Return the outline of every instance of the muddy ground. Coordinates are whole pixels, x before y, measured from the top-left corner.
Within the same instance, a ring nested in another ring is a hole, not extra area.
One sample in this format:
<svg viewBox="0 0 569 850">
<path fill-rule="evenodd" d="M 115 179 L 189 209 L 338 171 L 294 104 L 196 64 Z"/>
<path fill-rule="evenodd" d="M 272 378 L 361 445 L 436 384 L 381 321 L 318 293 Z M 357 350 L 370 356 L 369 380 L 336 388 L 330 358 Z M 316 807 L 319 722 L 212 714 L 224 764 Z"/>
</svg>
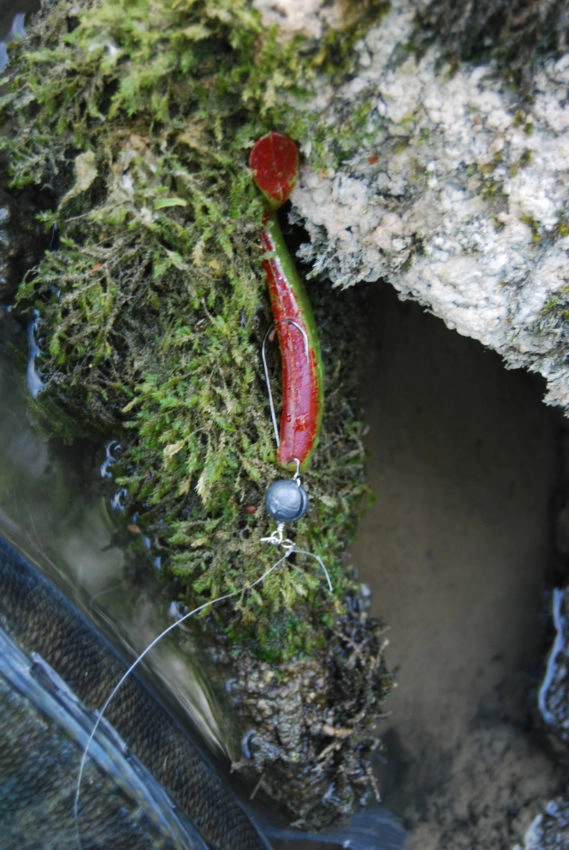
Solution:
<svg viewBox="0 0 569 850">
<path fill-rule="evenodd" d="M 423 850 L 510 849 L 521 837 L 540 806 L 558 788 L 559 774 L 535 725 L 534 705 L 547 633 L 548 578 L 554 556 L 551 544 L 551 513 L 557 473 L 560 417 L 541 403 L 542 383 L 522 371 L 506 372 L 499 357 L 455 333 L 413 303 L 400 303 L 390 288 L 370 288 L 366 300 L 367 327 L 361 345 L 361 388 L 367 431 L 368 473 L 377 499 L 363 519 L 352 553 L 362 579 L 373 588 L 373 609 L 390 623 L 388 661 L 399 669 L 398 687 L 388 701 L 391 715 L 379 724 L 388 751 L 386 762 L 380 766 L 384 803 L 403 818 L 411 831 L 410 846 Z"/>
</svg>

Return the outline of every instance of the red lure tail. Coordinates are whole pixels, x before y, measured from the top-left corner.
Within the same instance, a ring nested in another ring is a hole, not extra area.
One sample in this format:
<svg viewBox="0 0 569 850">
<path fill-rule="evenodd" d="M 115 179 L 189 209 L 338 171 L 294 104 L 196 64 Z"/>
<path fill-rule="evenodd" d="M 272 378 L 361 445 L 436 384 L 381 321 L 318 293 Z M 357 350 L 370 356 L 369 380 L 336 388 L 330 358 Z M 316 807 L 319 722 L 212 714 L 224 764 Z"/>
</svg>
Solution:
<svg viewBox="0 0 569 850">
<path fill-rule="evenodd" d="M 323 369 L 316 325 L 306 293 L 283 239 L 275 212 L 288 198 L 296 183 L 298 164 L 298 151 L 296 145 L 288 136 L 273 131 L 256 142 L 251 152 L 249 161 L 254 181 L 267 200 L 271 210 L 265 217 L 261 240 L 264 251 L 263 265 L 266 276 L 282 361 L 283 383 L 283 405 L 279 435 L 278 461 L 284 467 L 302 466 L 307 463 L 317 443 L 322 419 L 323 401 Z"/>
<path fill-rule="evenodd" d="M 249 165 L 253 173 L 253 180 L 266 199 L 271 210 L 277 210 L 289 197 L 297 181 L 299 158 L 297 146 L 291 138 L 282 133 L 273 131 L 257 141 L 250 152 Z"/>
</svg>

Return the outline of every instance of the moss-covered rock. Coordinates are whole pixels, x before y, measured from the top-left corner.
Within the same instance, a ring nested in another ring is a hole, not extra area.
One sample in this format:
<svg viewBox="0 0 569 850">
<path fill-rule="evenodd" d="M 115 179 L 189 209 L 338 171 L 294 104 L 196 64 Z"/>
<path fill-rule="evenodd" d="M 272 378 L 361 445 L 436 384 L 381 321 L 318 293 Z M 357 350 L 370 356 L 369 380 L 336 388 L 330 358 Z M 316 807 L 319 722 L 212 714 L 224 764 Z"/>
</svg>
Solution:
<svg viewBox="0 0 569 850">
<path fill-rule="evenodd" d="M 79 425 L 85 432 L 121 438 L 122 452 L 115 467 L 117 483 L 128 492 L 127 511 L 164 552 L 167 573 L 177 578 L 181 601 L 190 608 L 229 595 L 222 606 L 208 609 L 212 629 L 247 675 L 269 663 L 278 674 L 295 658 L 308 658 L 315 669 L 335 658 L 338 666 L 358 631 L 358 663 L 351 666 L 350 693 L 336 695 L 329 676 L 305 678 L 314 706 L 310 748 L 286 743 L 272 761 L 263 750 L 250 755 L 271 786 L 268 762 L 283 761 L 306 778 L 315 765 L 299 764 L 294 752 L 313 759 L 328 741 L 335 717 L 343 730 L 320 769 L 316 793 L 301 782 L 288 795 L 289 809 L 310 823 L 310 812 L 319 810 L 317 796 L 333 783 L 344 789 L 337 804 L 324 807 L 331 819 L 371 784 L 364 757 L 371 745 L 369 727 L 390 682 L 383 664 L 380 626 L 357 607 L 358 585 L 341 557 L 365 492 L 360 431 L 350 387 L 351 334 L 346 304 L 320 282 L 311 288 L 327 371 L 327 403 L 322 437 L 307 480 L 312 509 L 292 533 L 297 548 L 321 557 L 333 584 L 330 594 L 318 561 L 301 554 L 285 559 L 261 583 L 251 587 L 284 553 L 260 539 L 273 529 L 262 505 L 266 486 L 279 475 L 260 361 L 260 343 L 270 322 L 257 242 L 263 208 L 245 163 L 253 140 L 275 126 L 300 139 L 310 131 L 314 156 L 321 156 L 324 127 L 318 129 L 306 103 L 318 69 L 342 66 L 350 40 L 331 33 L 318 41 L 279 38 L 277 30 L 263 27 L 258 13 L 245 0 L 179 0 L 75 3 L 45 2 L 24 42 L 13 47 L 8 83 L 0 105 L 5 134 L 0 144 L 8 163 L 12 197 L 31 187 L 43 201 L 38 217 L 49 248 L 19 286 L 15 302 L 20 315 L 39 312 L 36 332 L 43 355 L 36 363 L 45 385 L 34 407 L 42 426 L 70 437 Z M 377 7 L 365 3 L 366 16 Z"/>
</svg>

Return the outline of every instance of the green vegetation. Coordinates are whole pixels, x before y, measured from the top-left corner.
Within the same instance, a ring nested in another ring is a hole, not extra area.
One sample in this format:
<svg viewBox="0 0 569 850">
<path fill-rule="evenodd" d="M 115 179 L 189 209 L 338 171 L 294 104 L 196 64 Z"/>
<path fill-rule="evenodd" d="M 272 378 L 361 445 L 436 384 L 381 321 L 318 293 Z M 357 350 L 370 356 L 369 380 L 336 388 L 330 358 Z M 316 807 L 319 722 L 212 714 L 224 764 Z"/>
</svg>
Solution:
<svg viewBox="0 0 569 850">
<path fill-rule="evenodd" d="M 65 434 L 70 420 L 92 433 L 119 435 L 125 448 L 118 465 L 118 483 L 129 490 L 129 511 L 166 552 L 170 571 L 180 578 L 181 595 L 190 606 L 241 589 L 237 602 L 214 615 L 227 633 L 274 660 L 311 650 L 324 639 L 317 631 L 340 615 L 351 582 L 340 555 L 353 526 L 364 487 L 362 451 L 343 364 L 350 359 L 347 329 L 338 325 L 336 298 L 315 283 L 312 288 L 327 366 L 327 406 L 323 437 L 308 478 L 312 509 L 295 531 L 299 548 L 310 550 L 325 560 L 336 592 L 331 597 L 316 561 L 299 557 L 286 562 L 258 588 L 244 592 L 281 553 L 259 539 L 272 530 L 262 504 L 267 485 L 279 475 L 259 360 L 260 341 L 270 322 L 257 242 L 263 206 L 245 165 L 253 140 L 275 127 L 300 140 L 310 138 L 313 154 L 323 162 L 328 141 L 306 104 L 319 69 L 345 68 L 348 49 L 336 32 L 317 42 L 282 38 L 276 30 L 263 29 L 259 16 L 245 0 L 127 0 L 88 3 L 78 18 L 75 3 L 49 3 L 23 43 L 12 50 L 9 89 L 0 102 L 1 115 L 11 130 L 0 143 L 8 158 L 13 189 L 31 185 L 53 194 L 53 206 L 40 217 L 46 229 L 57 228 L 61 240 L 27 276 L 16 296 L 19 311 L 40 310 L 41 372 L 48 385 L 39 401 L 44 427 L 57 407 L 63 411 L 60 430 Z M 344 42 L 348 45 L 363 22 L 355 16 Z M 365 15 L 382 13 L 383 5 L 363 4 Z M 348 118 L 344 134 L 353 146 L 353 120 Z M 330 144 L 335 152 L 344 149 L 341 132 Z"/>
</svg>

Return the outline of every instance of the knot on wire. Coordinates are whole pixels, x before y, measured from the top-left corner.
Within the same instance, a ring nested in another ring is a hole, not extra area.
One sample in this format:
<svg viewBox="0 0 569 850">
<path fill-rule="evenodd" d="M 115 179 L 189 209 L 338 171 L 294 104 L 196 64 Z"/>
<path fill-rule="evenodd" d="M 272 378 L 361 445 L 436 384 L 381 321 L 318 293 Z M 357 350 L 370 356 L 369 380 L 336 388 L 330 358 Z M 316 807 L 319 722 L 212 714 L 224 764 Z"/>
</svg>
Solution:
<svg viewBox="0 0 569 850">
<path fill-rule="evenodd" d="M 286 550 L 294 549 L 294 542 L 288 538 L 285 538 L 284 533 L 285 523 L 281 521 L 269 536 L 260 538 L 260 542 L 266 542 L 281 547 Z"/>
<path fill-rule="evenodd" d="M 285 536 L 285 522 L 280 522 L 271 534 L 267 537 L 260 538 L 260 542 L 265 542 L 279 547 L 285 552 L 272 567 L 270 572 L 294 554 L 303 555 L 317 561 L 325 575 L 329 591 L 333 592 L 333 586 L 327 569 L 321 557 L 312 552 L 297 547 L 295 542 Z"/>
</svg>

